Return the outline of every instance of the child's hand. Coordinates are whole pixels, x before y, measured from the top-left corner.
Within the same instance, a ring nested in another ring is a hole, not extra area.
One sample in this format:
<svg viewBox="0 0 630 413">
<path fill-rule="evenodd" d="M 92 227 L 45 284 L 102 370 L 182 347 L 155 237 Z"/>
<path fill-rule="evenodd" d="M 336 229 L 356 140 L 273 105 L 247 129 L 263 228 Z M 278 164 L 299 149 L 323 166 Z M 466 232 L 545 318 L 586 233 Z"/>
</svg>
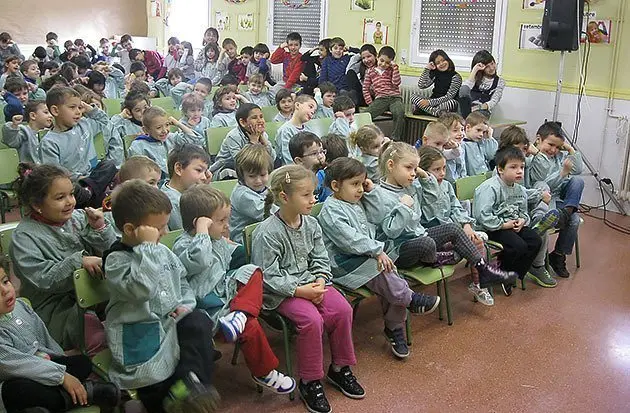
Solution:
<svg viewBox="0 0 630 413">
<path fill-rule="evenodd" d="M 429 100 L 427 99 L 423 99 L 418 103 L 420 107 L 420 108 L 424 108 L 429 106 L 430 104 Z"/>
<path fill-rule="evenodd" d="M 102 229 L 105 225 L 104 215 L 102 210 L 95 209 L 88 206 L 85 210 L 88 220 L 88 224 L 94 229 Z"/>
<path fill-rule="evenodd" d="M 209 170 L 206 170 L 205 173 L 205 178 L 203 181 L 204 184 L 207 184 L 211 182 L 213 177 L 213 173 Z"/>
<path fill-rule="evenodd" d="M 158 229 L 154 227 L 144 225 L 140 225 L 134 230 L 134 234 L 137 240 L 141 242 L 148 242 L 156 244 L 160 238 L 160 234 Z"/>
<path fill-rule="evenodd" d="M 484 133 L 483 137 L 484 139 L 488 139 L 492 137 L 493 137 L 493 131 L 492 127 L 488 126 L 486 133 Z"/>
<path fill-rule="evenodd" d="M 542 200 L 545 204 L 549 205 L 550 202 L 552 198 L 550 192 L 548 191 L 543 191 L 542 194 Z"/>
<path fill-rule="evenodd" d="M 184 306 L 178 306 L 174 311 L 169 314 L 172 318 L 176 319 L 183 315 L 184 315 L 189 312 L 191 310 Z"/>
<path fill-rule="evenodd" d="M 85 102 L 81 101 L 81 109 L 86 113 L 91 111 L 94 110 L 94 107 L 91 106 Z"/>
<path fill-rule="evenodd" d="M 320 305 L 323 300 L 324 296 L 323 292 L 319 297 L 312 300 L 313 304 L 316 305 Z M 326 282 L 324 278 L 318 278 L 315 283 L 320 285 L 321 287 L 325 291 Z"/>
<path fill-rule="evenodd" d="M 425 179 L 429 177 L 428 173 L 421 168 L 419 167 L 417 167 L 415 173 L 416 171 L 416 176 L 420 178 Z"/>
<path fill-rule="evenodd" d="M 314 89 L 314 94 L 321 94 L 321 92 L 320 87 L 319 89 L 318 87 Z"/>
<path fill-rule="evenodd" d="M 430 60 L 426 66 L 426 69 L 431 71 L 436 70 L 436 66 L 434 62 L 431 61 Z"/>
<path fill-rule="evenodd" d="M 343 111 L 339 111 L 334 113 L 335 118 L 345 118 L 345 115 Z"/>
<path fill-rule="evenodd" d="M 537 147 L 535 145 L 529 144 L 527 148 L 527 154 L 530 155 L 535 155 L 539 153 L 539 151 Z"/>
<path fill-rule="evenodd" d="M 79 380 L 75 377 L 65 372 L 64 376 L 62 386 L 71 397 L 74 404 L 87 405 L 87 392 L 85 388 Z"/>
<path fill-rule="evenodd" d="M 486 65 L 482 63 L 477 63 L 472 69 L 471 74 L 473 73 L 475 74 L 481 71 L 485 70 Z"/>
<path fill-rule="evenodd" d="M 459 143 L 453 139 L 450 139 L 444 146 L 444 150 L 455 149 L 459 147 Z"/>
<path fill-rule="evenodd" d="M 575 149 L 573 148 L 569 142 L 565 142 L 562 147 L 562 150 L 566 151 L 570 154 L 572 155 L 575 153 Z"/>
<path fill-rule="evenodd" d="M 388 255 L 384 252 L 383 252 L 377 256 L 378 266 L 378 270 L 380 271 L 391 272 L 395 270 L 395 265 L 394 263 Z"/>
<path fill-rule="evenodd" d="M 475 241 L 478 239 L 477 235 L 470 224 L 469 225 L 468 223 L 463 226 L 463 230 L 470 240 L 474 242 Z"/>
<path fill-rule="evenodd" d="M 371 192 L 374 188 L 374 184 L 372 180 L 368 178 L 367 177 L 363 183 L 363 186 L 364 192 Z"/>
<path fill-rule="evenodd" d="M 92 277 L 99 278 L 103 279 L 102 262 L 102 258 L 94 256 L 82 256 L 82 266 Z"/>
<path fill-rule="evenodd" d="M 180 127 L 180 123 L 177 119 L 172 116 L 169 116 L 168 121 L 169 125 L 171 126 L 175 126 L 179 128 Z"/>
<path fill-rule="evenodd" d="M 14 115 L 11 119 L 13 128 L 15 129 L 16 128 L 22 123 L 24 118 L 23 115 Z"/>
<path fill-rule="evenodd" d="M 502 229 L 507 230 L 514 229 L 517 221 L 515 220 L 511 220 L 504 222 L 501 228 Z"/>
<path fill-rule="evenodd" d="M 122 118 L 127 120 L 131 120 L 133 117 L 132 113 L 130 112 L 128 108 L 124 108 L 121 112 L 121 116 Z"/>
<path fill-rule="evenodd" d="M 282 42 L 284 43 L 281 43 L 279 47 L 282 49 L 287 49 L 288 47 L 288 43 L 286 42 Z"/>
<path fill-rule="evenodd" d="M 37 90 L 38 86 L 35 84 L 28 82 L 26 82 L 29 92 L 33 92 Z"/>
<path fill-rule="evenodd" d="M 297 287 L 294 294 L 295 297 L 302 298 L 312 301 L 319 298 L 327 291 L 326 288 L 319 283 L 315 282 L 309 284 Z"/>
<path fill-rule="evenodd" d="M 523 228 L 525 224 L 525 220 L 522 218 L 520 218 L 515 221 L 514 228 L 513 228 L 515 232 L 520 232 Z"/>
<path fill-rule="evenodd" d="M 574 166 L 573 162 L 569 159 L 567 157 L 563 163 L 563 167 L 561 172 L 561 176 L 564 177 L 568 176 L 571 172 Z"/>
<path fill-rule="evenodd" d="M 198 217 L 193 220 L 193 224 L 195 227 L 197 235 L 198 234 L 208 234 L 213 223 L 213 221 L 210 217 L 200 216 L 202 217 Z"/>
<path fill-rule="evenodd" d="M 301 73 L 300 76 L 300 80 L 301 82 L 305 82 L 309 79 L 308 78 L 304 73 Z"/>
<path fill-rule="evenodd" d="M 400 197 L 400 202 L 404 205 L 410 208 L 412 208 L 414 201 L 412 197 L 407 194 L 404 194 L 404 195 Z"/>
</svg>

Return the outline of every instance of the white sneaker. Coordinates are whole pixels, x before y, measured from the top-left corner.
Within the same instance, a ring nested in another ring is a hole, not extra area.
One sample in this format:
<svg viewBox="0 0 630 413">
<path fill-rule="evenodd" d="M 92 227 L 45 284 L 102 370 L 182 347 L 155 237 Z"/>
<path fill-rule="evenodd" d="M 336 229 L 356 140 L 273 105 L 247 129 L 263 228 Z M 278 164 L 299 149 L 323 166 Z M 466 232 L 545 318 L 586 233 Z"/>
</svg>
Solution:
<svg viewBox="0 0 630 413">
<path fill-rule="evenodd" d="M 487 288 L 481 288 L 473 283 L 471 283 L 468 288 L 468 289 L 481 304 L 488 306 L 494 306 L 494 300 L 492 296 L 489 292 Z"/>
<path fill-rule="evenodd" d="M 278 394 L 286 394 L 290 393 L 294 390 L 296 386 L 296 382 L 292 377 L 284 375 L 284 374 L 276 370 L 272 370 L 266 377 L 258 377 L 252 376 L 253 381 L 258 384 L 264 386 Z"/>
<path fill-rule="evenodd" d="M 219 317 L 219 322 L 226 341 L 231 342 L 235 342 L 244 330 L 247 319 L 246 314 L 240 311 L 235 311 L 230 313 L 223 317 Z"/>
</svg>

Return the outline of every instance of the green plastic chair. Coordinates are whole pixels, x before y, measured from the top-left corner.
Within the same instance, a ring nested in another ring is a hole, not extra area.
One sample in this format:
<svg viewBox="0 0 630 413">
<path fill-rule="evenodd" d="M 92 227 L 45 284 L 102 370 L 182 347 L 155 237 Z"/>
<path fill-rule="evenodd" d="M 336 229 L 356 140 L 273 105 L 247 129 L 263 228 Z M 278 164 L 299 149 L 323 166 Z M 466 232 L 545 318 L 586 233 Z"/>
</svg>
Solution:
<svg viewBox="0 0 630 413">
<path fill-rule="evenodd" d="M 439 319 L 443 320 L 442 302 L 444 302 L 446 307 L 448 324 L 449 326 L 453 324 L 449 295 L 448 284 L 448 278 L 452 276 L 455 270 L 455 265 L 446 265 L 437 268 L 420 266 L 409 269 L 398 269 L 399 273 L 405 277 L 409 281 L 414 284 L 421 284 L 427 286 L 427 285 L 436 284 L 437 294 L 441 299 L 438 309 Z M 443 295 L 441 292 L 443 284 Z"/>
<path fill-rule="evenodd" d="M 159 107 L 165 110 L 169 116 L 172 116 L 177 119 L 181 118 L 182 114 L 180 110 L 174 106 L 173 98 L 169 97 L 160 97 L 158 98 L 154 98 L 150 99 L 151 106 Z"/>
<path fill-rule="evenodd" d="M 160 243 L 172 250 L 174 244 L 177 238 L 183 233 L 183 229 L 180 229 L 176 230 L 170 231 L 166 234 L 160 239 Z"/>
<path fill-rule="evenodd" d="M 481 174 L 479 175 L 471 176 L 458 179 L 455 182 L 455 189 L 458 200 L 474 200 L 474 193 L 477 187 L 487 179 L 486 174 Z"/>
<path fill-rule="evenodd" d="M 128 151 L 132 143 L 136 138 L 138 136 L 134 135 L 128 135 L 123 138 L 123 141 L 124 153 L 126 160 L 129 156 Z"/>
<path fill-rule="evenodd" d="M 117 99 L 105 98 L 103 100 L 105 111 L 110 117 L 120 113 L 121 111 L 122 101 L 121 99 Z"/>
<path fill-rule="evenodd" d="M 265 128 L 265 130 L 268 135 L 270 142 L 275 145 L 277 132 L 280 127 L 285 123 L 281 122 L 267 122 Z"/>
<path fill-rule="evenodd" d="M 12 238 L 12 233 L 19 223 L 20 222 L 10 222 L 12 223 L 0 224 L 0 253 L 7 255 L 9 254 L 9 250 Z"/>
<path fill-rule="evenodd" d="M 331 125 L 334 121 L 334 118 L 320 118 L 316 119 L 313 119 L 307 123 L 310 130 L 318 136 L 321 137 L 326 135 Z"/>
<path fill-rule="evenodd" d="M 358 128 L 359 127 L 360 127 L 371 124 L 373 123 L 372 119 L 371 114 L 367 112 L 362 112 L 364 113 L 359 113 L 355 114 L 355 122 Z"/>
<path fill-rule="evenodd" d="M 10 185 L 18 178 L 18 174 L 17 170 L 19 162 L 18 153 L 16 149 L 10 148 L 8 149 L 0 149 L 0 184 L 5 185 Z M 0 211 L 1 223 L 6 223 L 6 212 L 10 210 L 10 206 L 12 199 L 14 202 L 17 198 L 17 195 L 15 191 L 8 189 L 0 189 Z"/>
<path fill-rule="evenodd" d="M 207 142 L 207 151 L 211 156 L 215 156 L 219 153 L 222 143 L 225 139 L 227 135 L 234 127 L 223 127 L 215 128 L 211 127 L 206 130 Z"/>
<path fill-rule="evenodd" d="M 272 122 L 274 118 L 278 113 L 278 110 L 276 106 L 262 106 L 261 109 L 263 113 L 264 118 L 266 122 Z"/>
<path fill-rule="evenodd" d="M 231 194 L 237 185 L 239 180 L 235 179 L 230 179 L 232 180 L 215 181 L 211 182 L 210 186 L 222 192 L 229 198 L 231 197 Z"/>
<path fill-rule="evenodd" d="M 104 137 L 102 132 L 99 132 L 93 139 L 95 151 L 96 151 L 97 157 L 100 161 L 101 160 L 105 159 L 106 154 L 106 150 L 105 146 Z"/>
</svg>

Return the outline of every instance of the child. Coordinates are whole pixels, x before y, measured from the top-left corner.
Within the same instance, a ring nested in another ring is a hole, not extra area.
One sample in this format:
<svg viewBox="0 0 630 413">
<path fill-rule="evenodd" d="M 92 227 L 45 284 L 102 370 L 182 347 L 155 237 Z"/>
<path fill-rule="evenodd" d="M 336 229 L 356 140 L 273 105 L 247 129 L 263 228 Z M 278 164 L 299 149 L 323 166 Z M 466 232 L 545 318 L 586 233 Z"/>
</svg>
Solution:
<svg viewBox="0 0 630 413">
<path fill-rule="evenodd" d="M 167 41 L 168 49 L 168 53 L 165 57 L 164 61 L 164 65 L 167 71 L 178 67 L 178 63 L 180 60 L 182 52 L 182 47 L 178 38 L 174 37 L 170 37 Z"/>
<path fill-rule="evenodd" d="M 50 60 L 59 61 L 61 53 L 58 44 L 58 35 L 53 32 L 48 32 L 46 35 L 46 49 L 47 55 Z"/>
<path fill-rule="evenodd" d="M 163 178 L 168 176 L 167 160 L 169 152 L 175 147 L 186 143 L 195 144 L 200 138 L 194 131 L 174 118 L 168 116 L 162 108 L 156 107 L 150 107 L 145 110 L 142 118 L 143 130 L 144 134 L 137 137 L 131 144 L 128 150 L 129 156 L 140 155 L 145 155 L 157 163 L 162 171 Z M 175 126 L 181 130 L 176 133 L 170 133 L 170 125 Z"/>
<path fill-rule="evenodd" d="M 212 89 L 212 83 L 210 79 L 202 77 L 203 78 L 198 79 L 193 88 L 193 92 L 202 98 L 204 102 L 203 116 L 210 120 L 212 119 L 213 105 L 213 99 L 209 98 L 210 92 Z"/>
<path fill-rule="evenodd" d="M 11 121 L 6 123 L 3 127 L 2 140 L 9 147 L 17 149 L 20 162 L 28 162 L 37 164 L 41 163 L 39 148 L 39 132 L 52 126 L 52 117 L 44 101 L 37 101 L 33 100 L 28 102 L 24 112 L 27 119 L 27 125 L 22 125 L 23 116 L 19 115 L 14 116 Z"/>
<path fill-rule="evenodd" d="M 263 84 L 265 80 L 275 83 L 270 75 L 271 68 L 270 64 L 268 60 L 270 55 L 270 51 L 267 45 L 263 43 L 257 43 L 253 48 L 253 54 L 252 58 L 248 64 L 247 69 L 246 76 L 249 80 L 255 74 L 261 74 L 263 77 Z"/>
<path fill-rule="evenodd" d="M 455 112 L 448 112 L 442 114 L 438 120 L 441 123 L 449 130 L 449 145 L 456 147 L 459 151 L 459 156 L 447 159 L 446 164 L 447 171 L 446 178 L 449 182 L 454 183 L 456 180 L 467 176 L 466 170 L 465 153 L 465 148 L 462 143 L 464 138 L 464 126 L 465 122 L 461 115 Z"/>
<path fill-rule="evenodd" d="M 155 97 L 159 94 L 164 97 L 170 96 L 173 100 L 174 107 L 179 108 L 181 105 L 181 98 L 186 92 L 190 86 L 190 85 L 184 82 L 183 83 L 184 75 L 180 68 L 174 68 L 169 71 L 167 77 L 156 81 L 151 90 L 150 97 Z"/>
<path fill-rule="evenodd" d="M 335 282 L 350 290 L 366 287 L 378 295 L 382 306 L 385 325 L 384 333 L 391 345 L 391 352 L 400 359 L 408 357 L 409 351 L 404 331 L 407 309 L 416 314 L 429 314 L 438 307 L 441 298 L 413 292 L 406 281 L 397 273 L 393 262 L 398 254 L 392 242 L 376 241 L 376 226 L 368 222 L 363 208 L 360 203 L 365 187 L 371 185 L 366 180 L 366 169 L 359 160 L 348 158 L 339 158 L 328 165 L 325 185 L 332 190 L 333 195 L 326 200 L 318 217 L 318 221 L 322 229 L 324 241 L 331 263 L 331 269 Z"/>
<path fill-rule="evenodd" d="M 465 118 L 472 112 L 479 111 L 485 116 L 489 118 L 494 108 L 500 101 L 505 87 L 505 81 L 496 72 L 496 62 L 492 55 L 486 50 L 481 50 L 475 54 L 472 60 L 470 76 L 462 85 L 459 91 L 459 103 L 460 111 Z"/>
<path fill-rule="evenodd" d="M 456 263 L 461 258 L 467 259 L 472 267 L 479 271 L 481 289 L 495 283 L 512 282 L 515 278 L 515 274 L 499 270 L 489 265 L 475 247 L 460 225 L 452 223 L 426 228 L 420 222 L 422 215 L 422 189 L 418 180 L 429 180 L 429 175 L 418 167 L 419 159 L 416 149 L 410 145 L 400 142 L 391 142 L 381 155 L 379 162 L 382 177 L 379 185 L 363 197 L 363 202 L 369 222 L 376 224 L 379 239 L 388 239 L 399 245 L 399 258 L 394 262 L 398 268 L 412 268 L 418 265 Z M 453 251 L 442 251 L 447 242 L 451 244 Z"/>
<path fill-rule="evenodd" d="M 121 113 L 113 116 L 108 123 L 104 135 L 105 141 L 106 159 L 113 161 L 118 169 L 122 165 L 125 159 L 124 140 L 126 136 L 133 135 L 138 136 L 142 134 L 142 117 L 145 111 L 150 105 L 150 101 L 146 95 L 136 91 L 133 91 L 128 93 L 123 102 L 123 107 Z"/>
<path fill-rule="evenodd" d="M 196 79 L 195 66 L 195 59 L 193 55 L 194 54 L 192 44 L 186 41 L 181 42 L 182 50 L 182 54 L 180 59 L 177 65 L 177 67 L 181 69 L 184 74 L 185 81 L 187 82 L 192 81 Z"/>
<path fill-rule="evenodd" d="M 9 77 L 18 76 L 16 77 L 23 77 L 19 70 L 20 65 L 21 61 L 19 57 L 12 55 L 7 57 L 4 61 L 4 71 L 0 77 L 0 90 L 3 89 L 6 82 Z"/>
<path fill-rule="evenodd" d="M 329 128 L 328 133 L 333 134 L 337 134 L 343 136 L 347 139 L 353 131 L 359 130 L 354 120 L 356 108 L 355 109 L 355 104 L 348 95 L 341 95 L 336 97 L 333 104 L 333 108 L 335 119 Z M 352 157 L 356 157 L 360 156 L 358 149 L 352 147 L 349 141 L 348 142 L 349 153 Z"/>
<path fill-rule="evenodd" d="M 67 172 L 56 165 L 46 165 L 19 164 L 18 193 L 20 204 L 28 212 L 13 232 L 10 253 L 16 276 L 21 280 L 21 293 L 30 299 L 34 309 L 46 324 L 53 338 L 65 349 L 82 348 L 85 341 L 88 354 L 94 354 L 103 348 L 104 341 L 102 324 L 94 315 L 87 314 L 85 337 L 80 336 L 77 304 L 72 281 L 74 271 L 83 267 L 94 277 L 102 277 L 101 253 L 115 241 L 114 231 L 104 220 L 102 212 L 95 209 L 75 210 L 76 203 L 73 193 L 74 187 Z"/>
<path fill-rule="evenodd" d="M 289 142 L 293 136 L 302 131 L 311 131 L 310 126 L 306 123 L 312 119 L 316 110 L 317 105 L 313 97 L 309 95 L 300 95 L 295 99 L 294 110 L 291 120 L 283 124 L 278 130 L 276 136 L 276 152 L 278 161 L 282 164 L 289 164 L 293 163 L 293 158 L 289 151 Z"/>
<path fill-rule="evenodd" d="M 327 253 L 322 238 L 322 231 L 315 218 L 309 215 L 314 205 L 315 175 L 299 165 L 287 165 L 276 170 L 271 176 L 270 193 L 267 202 L 268 207 L 273 201 L 280 207 L 278 212 L 270 216 L 257 227 L 253 234 L 251 263 L 258 266 L 263 270 L 264 286 L 263 305 L 265 309 L 278 311 L 295 325 L 297 330 L 296 351 L 298 360 L 299 394 L 310 412 L 332 412 L 320 380 L 324 378 L 322 334 L 328 332 L 332 359 L 326 378 L 346 396 L 356 399 L 365 398 L 365 392 L 350 369 L 356 362 L 352 339 L 352 309 L 343 296 L 331 286 L 332 276 Z"/>
<path fill-rule="evenodd" d="M 12 39 L 11 35 L 5 31 L 0 34 L 0 61 L 4 61 L 8 56 L 17 56 L 19 60 L 24 60 L 24 55 L 20 51 L 18 46 Z M 0 70 L 1 73 L 4 70 Z"/>
<path fill-rule="evenodd" d="M 473 215 L 479 228 L 485 231 L 488 235 L 489 239 L 500 243 L 503 247 L 500 256 L 501 268 L 510 271 L 515 271 L 521 280 L 525 277 L 541 247 L 542 241 L 540 236 L 532 229 L 528 227 L 530 221 L 527 211 L 527 196 L 524 188 L 519 183 L 523 178 L 525 158 L 520 150 L 512 147 L 497 153 L 496 162 L 498 174 L 483 182 L 475 191 L 473 207 Z M 509 296 L 512 291 L 512 283 L 505 281 L 502 285 L 504 293 Z"/>
<path fill-rule="evenodd" d="M 8 78 L 6 83 L 4 87 L 6 92 L 10 93 L 18 100 L 21 105 L 25 105 L 28 101 L 29 97 L 29 89 L 27 84 L 21 77 L 13 76 Z M 4 100 L 7 101 L 7 93 L 5 93 Z M 7 121 L 12 118 L 4 116 Z"/>
<path fill-rule="evenodd" d="M 207 311 L 217 331 L 220 325 L 224 338 L 229 342 L 239 341 L 247 366 L 251 373 L 253 381 L 279 394 L 289 394 L 296 388 L 295 380 L 277 371 L 279 362 L 270 347 L 264 332 L 257 318 L 261 310 L 263 298 L 263 275 L 260 269 L 251 264 L 243 265 L 245 253 L 243 247 L 228 241 L 223 235 L 227 231 L 230 212 L 230 202 L 223 193 L 206 185 L 196 185 L 187 191 L 181 198 L 182 217 L 185 231 L 176 241 L 173 250 L 179 257 L 187 271 L 187 278 L 196 297 L 198 307 Z"/>
<path fill-rule="evenodd" d="M 26 82 L 29 89 L 29 99 L 34 100 L 44 100 L 47 95 L 43 89 L 39 88 L 38 84 L 41 80 L 40 76 L 41 72 L 37 61 L 33 60 L 25 60 L 20 66 L 20 70 L 23 77 Z"/>
<path fill-rule="evenodd" d="M 289 149 L 294 163 L 302 166 L 316 174 L 326 166 L 326 150 L 323 149 L 322 142 L 318 136 L 311 132 L 302 131 L 292 137 L 289 143 Z M 316 200 L 320 197 L 325 198 L 328 194 L 323 194 L 324 186 L 323 182 L 325 177 L 324 172 L 320 175 L 315 175 L 318 179 L 318 183 L 316 187 L 315 194 Z"/>
<path fill-rule="evenodd" d="M 273 106 L 274 98 L 269 91 L 263 90 L 265 81 L 264 76 L 260 73 L 256 73 L 251 75 L 248 80 L 248 85 L 249 89 L 248 92 L 243 93 L 244 98 L 250 102 L 255 104 L 261 107 Z"/>
<path fill-rule="evenodd" d="M 236 172 L 239 181 L 230 198 L 232 209 L 229 224 L 231 241 L 243 244 L 243 229 L 248 225 L 263 220 L 265 201 L 268 191 L 267 184 L 270 174 L 273 169 L 273 158 L 265 147 L 259 144 L 254 144 L 246 146 L 238 152 L 235 158 Z M 271 210 L 276 212 L 277 207 Z"/>
<path fill-rule="evenodd" d="M 235 126 L 237 122 L 235 115 L 238 100 L 245 101 L 242 95 L 238 94 L 237 88 L 233 86 L 221 86 L 215 93 L 213 97 L 213 113 L 211 127 L 222 127 Z"/>
<path fill-rule="evenodd" d="M 48 108 L 54 119 L 54 128 L 43 137 L 40 146 L 42 163 L 59 165 L 67 169 L 78 184 L 76 190 L 77 203 L 79 207 L 89 206 L 100 207 L 105 194 L 106 189 L 112 181 L 117 171 L 114 163 L 108 160 L 98 161 L 93 140 L 94 136 L 107 127 L 108 117 L 104 111 L 81 101 L 79 93 L 72 88 L 64 87 L 57 87 L 48 91 L 46 102 Z"/>
<path fill-rule="evenodd" d="M 60 70 L 60 66 L 58 62 L 54 61 L 47 61 L 42 64 L 41 69 L 43 72 L 42 80 L 44 81 L 46 79 L 57 74 Z M 43 89 L 43 84 L 42 87 Z"/>
<path fill-rule="evenodd" d="M 104 256 L 104 267 L 110 298 L 106 311 L 107 338 L 113 361 L 108 373 L 111 380 L 123 389 L 137 389 L 137 394 L 147 411 L 161 413 L 166 411 L 215 412 L 217 395 L 210 387 L 213 368 L 212 324 L 206 313 L 195 309 L 195 297 L 186 279 L 186 270 L 175 254 L 158 241 L 165 234 L 171 208 L 170 202 L 165 194 L 137 179 L 123 183 L 113 197 L 112 212 L 117 228 L 122 232 L 122 239 L 114 243 Z"/>
<path fill-rule="evenodd" d="M 195 70 L 203 77 L 205 77 L 211 80 L 212 84 L 218 84 L 224 73 L 219 70 L 218 57 L 219 59 L 219 50 L 217 45 L 209 42 L 205 47 L 203 53 L 203 59 L 198 59 L 195 63 Z"/>
<path fill-rule="evenodd" d="M 300 50 L 302 43 L 302 38 L 300 34 L 296 32 L 290 32 L 286 38 L 286 42 L 282 43 L 274 52 L 271 56 L 270 61 L 273 64 L 283 63 L 283 81 L 276 84 L 273 91 L 278 92 L 282 87 L 291 91 L 296 91 L 298 82 L 304 66 L 304 62 L 302 62 Z"/>
<path fill-rule="evenodd" d="M 414 107 L 414 114 L 427 114 L 433 116 L 439 116 L 447 112 L 453 112 L 457 110 L 458 104 L 457 100 L 459 91 L 462 84 L 462 78 L 456 71 L 454 63 L 444 50 L 438 49 L 431 53 L 428 63 L 418 80 L 418 87 L 421 89 L 427 89 L 433 85 L 431 96 L 427 99 L 419 95 L 413 95 L 412 100 Z"/>
<path fill-rule="evenodd" d="M 447 127 L 440 122 L 434 121 L 428 124 L 424 131 L 422 138 L 422 146 L 432 147 L 438 149 L 444 156 L 448 160 L 458 159 L 461 155 L 460 146 L 455 142 L 450 140 L 450 133 Z"/>
<path fill-rule="evenodd" d="M 330 47 L 330 38 L 320 40 L 319 45 L 310 49 L 302 55 L 301 59 L 304 63 L 304 67 L 302 72 L 300 75 L 300 81 L 299 83 L 302 88 L 302 93 L 311 94 L 315 94 L 314 90 L 318 84 L 322 61 L 328 56 Z"/>
<path fill-rule="evenodd" d="M 316 191 L 317 202 L 323 203 L 332 193 L 331 189 L 325 185 L 327 166 L 333 161 L 338 158 L 348 158 L 348 150 L 347 143 L 344 137 L 340 135 L 329 134 L 321 138 L 322 147 L 325 157 L 325 162 L 324 167 L 316 171 L 316 176 L 318 180 Z"/>
<path fill-rule="evenodd" d="M 238 122 L 237 126 L 229 132 L 223 141 L 215 160 L 210 169 L 217 180 L 221 180 L 230 177 L 236 176 L 235 169 L 235 159 L 237 154 L 245 147 L 251 144 L 260 144 L 264 146 L 272 159 L 276 159 L 276 153 L 265 130 L 266 125 L 262 111 L 259 106 L 249 103 L 244 103 L 236 112 L 235 116 Z"/>
<path fill-rule="evenodd" d="M 16 299 L 16 291 L 9 278 L 9 262 L 4 256 L 0 256 L 0 344 L 4 356 L 0 360 L 0 380 L 2 384 L 2 392 L 0 406 L 4 411 L 36 411 L 30 408 L 40 408 L 58 412 L 65 412 L 86 404 L 99 405 L 103 407 L 116 407 L 120 400 L 120 393 L 117 387 L 110 383 L 102 383 L 86 380 L 93 369 L 90 359 L 84 355 L 66 356 L 63 350 L 51 336 L 39 316 L 22 299 Z"/>
<path fill-rule="evenodd" d="M 103 61 L 96 63 L 93 67 L 94 72 L 100 72 L 105 78 L 105 85 L 102 93 L 104 97 L 112 99 L 118 98 L 122 96 L 125 88 L 125 75 L 119 68 L 114 67 Z"/>
<path fill-rule="evenodd" d="M 315 95 L 315 99 L 318 105 L 316 115 L 315 113 L 315 118 L 334 118 L 334 112 L 332 107 L 337 94 L 337 90 L 334 84 L 330 82 L 322 82 L 314 90 Z"/>
<path fill-rule="evenodd" d="M 565 139 L 561 126 L 555 122 L 547 122 L 540 127 L 537 132 L 537 147 L 539 151 L 534 157 L 531 163 L 530 178 L 532 182 L 546 182 L 551 190 L 552 198 L 560 213 L 560 218 L 558 225 L 560 232 L 553 251 L 549 256 L 549 264 L 558 276 L 566 278 L 570 275 L 566 267 L 566 255 L 570 255 L 576 240 L 580 221 L 578 210 L 585 182 L 578 175 L 582 173 L 583 165 L 582 156 Z"/>
<path fill-rule="evenodd" d="M 218 62 L 218 71 L 224 75 L 228 73 L 228 68 L 231 62 L 237 59 L 237 46 L 234 40 L 230 38 L 225 38 L 222 42 L 221 48 L 222 49 L 219 55 Z M 203 51 L 201 51 L 199 57 L 196 59 L 198 60 L 204 56 Z"/>
<path fill-rule="evenodd" d="M 234 75 L 240 84 L 245 84 L 247 80 L 246 71 L 247 73 L 247 67 L 253 55 L 253 48 L 250 46 L 245 46 L 241 51 L 240 55 L 235 59 L 231 61 L 228 65 L 228 73 Z"/>
<path fill-rule="evenodd" d="M 276 106 L 278 110 L 278 114 L 273 118 L 272 122 L 280 122 L 284 123 L 290 121 L 293 115 L 295 104 L 295 94 L 287 89 L 281 89 L 276 93 L 275 98 Z"/>
<path fill-rule="evenodd" d="M 365 101 L 368 106 L 367 112 L 370 113 L 373 119 L 381 115 L 386 111 L 392 112 L 394 126 L 391 139 L 398 140 L 403 139 L 405 116 L 405 110 L 400 91 L 401 78 L 398 66 L 394 61 L 396 55 L 394 49 L 389 46 L 383 46 L 380 50 L 378 56 L 378 65 L 367 70 L 365 74 L 363 86 L 363 96 Z M 374 92 L 375 98 L 371 99 Z"/>
<path fill-rule="evenodd" d="M 125 161 L 120 168 L 118 175 L 120 183 L 122 183 L 134 179 L 139 179 L 156 188 L 157 188 L 161 177 L 161 170 L 158 164 L 146 156 L 139 155 L 137 156 L 131 156 L 127 159 Z"/>
<path fill-rule="evenodd" d="M 380 181 L 380 174 L 378 166 L 378 159 L 383 147 L 389 141 L 377 125 L 372 124 L 363 126 L 356 131 L 351 132 L 348 138 L 351 147 L 355 153 L 357 147 L 360 151 L 361 155 L 357 158 L 363 163 L 366 168 L 367 174 L 367 178 L 375 182 Z"/>
<path fill-rule="evenodd" d="M 183 117 L 180 122 L 195 131 L 199 138 L 196 144 L 204 149 L 207 148 L 207 130 L 211 125 L 211 121 L 207 118 L 203 116 L 204 105 L 204 101 L 198 94 L 192 93 L 188 93 L 184 95 L 182 102 L 182 109 Z"/>
<path fill-rule="evenodd" d="M 177 230 L 182 228 L 182 217 L 180 213 L 180 198 L 183 193 L 194 184 L 205 183 L 212 176 L 208 174 L 208 167 L 210 163 L 210 159 L 207 153 L 201 148 L 197 146 L 188 144 L 184 144 L 175 148 L 169 153 L 168 160 L 168 168 L 170 180 L 164 183 L 161 189 L 168 196 L 172 206 L 172 210 L 168 225 L 170 231 Z"/>
<path fill-rule="evenodd" d="M 466 165 L 466 172 L 468 176 L 472 176 L 485 173 L 491 170 L 490 163 L 494 158 L 499 143 L 492 137 L 492 130 L 488 125 L 488 119 L 481 113 L 477 111 L 467 115 L 465 130 L 466 135 L 462 147 L 463 146 Z"/>
<path fill-rule="evenodd" d="M 350 55 L 346 53 L 346 45 L 344 40 L 339 37 L 333 37 L 330 42 L 330 54 L 323 60 L 319 78 L 319 82 L 331 81 L 337 89 L 338 93 L 344 92 L 349 90 L 346 79 L 346 69 L 348 66 L 350 59 Z"/>
<path fill-rule="evenodd" d="M 210 43 L 214 44 L 218 44 L 219 37 L 219 33 L 217 29 L 213 27 L 210 27 L 205 30 L 202 43 L 202 47 Z"/>
</svg>

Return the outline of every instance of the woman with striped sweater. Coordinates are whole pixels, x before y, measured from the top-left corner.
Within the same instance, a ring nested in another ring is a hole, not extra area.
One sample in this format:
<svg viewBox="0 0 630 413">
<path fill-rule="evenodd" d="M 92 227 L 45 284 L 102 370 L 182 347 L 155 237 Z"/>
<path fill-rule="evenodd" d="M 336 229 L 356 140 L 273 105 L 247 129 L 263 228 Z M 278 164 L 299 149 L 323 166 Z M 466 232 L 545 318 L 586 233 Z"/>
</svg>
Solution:
<svg viewBox="0 0 630 413">
<path fill-rule="evenodd" d="M 412 100 L 414 107 L 414 114 L 426 114 L 439 117 L 443 113 L 456 111 L 458 106 L 457 98 L 459 94 L 459 90 L 462 84 L 462 78 L 455 70 L 455 65 L 448 55 L 442 50 L 438 49 L 430 54 L 429 62 L 418 80 L 418 87 L 422 89 L 426 89 L 433 85 L 433 90 L 429 99 L 425 98 L 420 95 L 413 95 Z"/>
</svg>

